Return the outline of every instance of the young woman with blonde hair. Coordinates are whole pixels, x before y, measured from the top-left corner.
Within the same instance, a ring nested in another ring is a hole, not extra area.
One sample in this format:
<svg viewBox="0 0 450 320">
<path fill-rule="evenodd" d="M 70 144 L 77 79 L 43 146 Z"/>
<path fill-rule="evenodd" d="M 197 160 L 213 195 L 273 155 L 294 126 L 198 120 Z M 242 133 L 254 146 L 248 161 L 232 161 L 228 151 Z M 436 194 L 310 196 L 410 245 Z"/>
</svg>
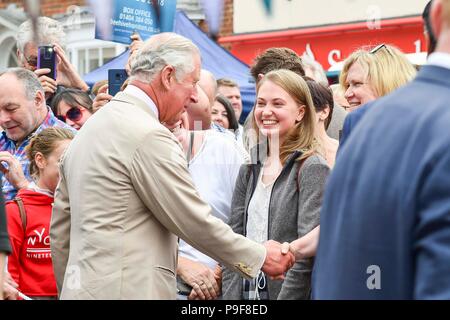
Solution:
<svg viewBox="0 0 450 320">
<path fill-rule="evenodd" d="M 260 243 L 270 239 L 282 242 L 290 242 L 305 235 L 319 224 L 319 215 L 325 181 L 330 170 L 323 158 L 319 155 L 316 137 L 316 114 L 307 84 L 299 75 L 287 70 L 278 70 L 267 73 L 257 86 L 257 101 L 254 111 L 255 123 L 260 137 L 267 140 L 267 144 L 259 144 L 251 150 L 252 164 L 241 167 L 233 196 L 231 214 L 229 223 L 234 231 Z M 310 298 L 312 259 L 303 259 L 297 261 L 293 268 L 288 271 L 284 279 L 270 279 L 261 272 L 255 280 L 249 281 L 225 269 L 223 275 L 223 298 L 228 299 L 306 299 Z"/>
</svg>

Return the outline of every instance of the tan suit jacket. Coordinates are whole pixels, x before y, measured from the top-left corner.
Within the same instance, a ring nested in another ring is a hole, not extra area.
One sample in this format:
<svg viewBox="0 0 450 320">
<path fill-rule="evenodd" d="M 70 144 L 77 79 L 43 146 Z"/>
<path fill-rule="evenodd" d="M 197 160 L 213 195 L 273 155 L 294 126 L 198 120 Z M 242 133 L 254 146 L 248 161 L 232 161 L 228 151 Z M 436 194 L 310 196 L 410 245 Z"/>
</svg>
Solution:
<svg viewBox="0 0 450 320">
<path fill-rule="evenodd" d="M 169 130 L 162 126 L 150 108 L 144 102 L 125 93 L 120 93 L 108 104 L 90 118 L 79 132 L 66 151 L 61 164 L 61 179 L 55 194 L 55 201 L 51 224 L 51 246 L 55 275 L 61 299 L 176 299 L 177 235 L 194 247 L 246 277 L 255 277 L 264 262 L 266 252 L 264 247 L 232 232 L 230 227 L 212 215 L 210 207 L 200 199 L 188 172 L 185 156 L 179 143 Z"/>
</svg>

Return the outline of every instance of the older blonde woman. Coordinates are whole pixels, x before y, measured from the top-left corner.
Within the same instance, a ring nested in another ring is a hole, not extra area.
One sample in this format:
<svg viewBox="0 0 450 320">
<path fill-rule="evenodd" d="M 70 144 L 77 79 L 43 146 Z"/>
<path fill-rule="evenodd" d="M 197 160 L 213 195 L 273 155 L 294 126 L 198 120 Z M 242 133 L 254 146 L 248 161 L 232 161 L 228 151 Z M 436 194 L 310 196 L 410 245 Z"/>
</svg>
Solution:
<svg viewBox="0 0 450 320">
<path fill-rule="evenodd" d="M 345 92 L 345 97 L 350 105 L 349 112 L 353 111 L 366 103 L 388 94 L 398 88 L 404 85 L 414 78 L 416 74 L 416 70 L 403 53 L 398 49 L 389 45 L 381 44 L 370 50 L 360 49 L 351 54 L 345 61 L 339 80 L 341 86 Z"/>
<path fill-rule="evenodd" d="M 398 49 L 389 45 L 381 44 L 369 50 L 363 49 L 356 51 L 345 60 L 344 66 L 340 76 L 340 84 L 345 91 L 345 97 L 349 103 L 350 107 L 349 109 L 350 113 L 345 120 L 340 141 L 340 148 L 342 148 L 350 133 L 355 126 L 364 114 L 373 104 L 366 104 L 390 93 L 411 81 L 416 76 L 416 69 L 408 60 L 404 54 Z"/>
</svg>

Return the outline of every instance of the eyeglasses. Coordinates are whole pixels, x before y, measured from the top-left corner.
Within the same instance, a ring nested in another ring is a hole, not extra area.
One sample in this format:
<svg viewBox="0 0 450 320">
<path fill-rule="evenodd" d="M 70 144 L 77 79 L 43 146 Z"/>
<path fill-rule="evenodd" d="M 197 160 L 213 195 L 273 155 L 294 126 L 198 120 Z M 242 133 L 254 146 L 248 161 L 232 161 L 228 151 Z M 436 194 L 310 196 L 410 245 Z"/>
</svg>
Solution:
<svg viewBox="0 0 450 320">
<path fill-rule="evenodd" d="M 56 117 L 60 120 L 64 122 L 68 119 L 74 122 L 79 121 L 82 117 L 82 111 L 80 108 L 76 107 L 72 107 L 67 111 L 65 115 L 57 115 Z"/>
<path fill-rule="evenodd" d="M 37 67 L 37 66 L 38 60 L 37 62 L 37 57 L 34 56 L 26 57 L 24 53 L 23 56 L 29 66 L 33 67 Z"/>
</svg>

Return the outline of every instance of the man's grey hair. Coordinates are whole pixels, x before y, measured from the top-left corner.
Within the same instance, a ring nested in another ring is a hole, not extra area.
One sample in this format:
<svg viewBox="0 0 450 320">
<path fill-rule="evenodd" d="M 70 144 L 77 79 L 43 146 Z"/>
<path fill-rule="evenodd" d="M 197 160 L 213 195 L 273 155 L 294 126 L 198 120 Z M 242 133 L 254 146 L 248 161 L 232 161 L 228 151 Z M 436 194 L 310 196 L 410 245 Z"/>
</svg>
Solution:
<svg viewBox="0 0 450 320">
<path fill-rule="evenodd" d="M 308 69 L 312 72 L 313 76 L 312 78 L 317 82 L 322 84 L 326 86 L 330 85 L 329 84 L 326 74 L 321 64 L 318 62 L 314 60 L 309 56 L 305 54 L 301 57 L 305 72 L 307 68 Z"/>
<path fill-rule="evenodd" d="M 63 48 L 65 47 L 65 34 L 63 26 L 60 22 L 50 18 L 46 17 L 38 17 L 38 35 L 39 43 L 36 44 L 37 46 L 42 45 L 50 45 L 56 43 Z M 27 43 L 34 42 L 34 35 L 31 20 L 27 20 L 20 25 L 16 36 L 17 46 L 18 50 L 22 53 L 24 52 L 24 49 Z"/>
<path fill-rule="evenodd" d="M 199 50 L 192 41 L 182 36 L 172 33 L 163 33 L 154 36 L 145 42 L 143 46 L 132 59 L 131 64 L 130 80 L 139 80 L 146 83 L 150 83 L 154 78 L 165 66 L 170 65 L 174 67 L 177 81 L 182 81 L 185 75 L 193 71 L 195 67 L 194 62 L 194 55 L 200 56 Z"/>
<path fill-rule="evenodd" d="M 0 76 L 7 74 L 12 74 L 23 84 L 25 92 L 26 98 L 30 101 L 36 97 L 36 94 L 39 90 L 44 96 L 44 90 L 36 74 L 35 73 L 24 68 L 9 68 L 0 74 Z"/>
</svg>

